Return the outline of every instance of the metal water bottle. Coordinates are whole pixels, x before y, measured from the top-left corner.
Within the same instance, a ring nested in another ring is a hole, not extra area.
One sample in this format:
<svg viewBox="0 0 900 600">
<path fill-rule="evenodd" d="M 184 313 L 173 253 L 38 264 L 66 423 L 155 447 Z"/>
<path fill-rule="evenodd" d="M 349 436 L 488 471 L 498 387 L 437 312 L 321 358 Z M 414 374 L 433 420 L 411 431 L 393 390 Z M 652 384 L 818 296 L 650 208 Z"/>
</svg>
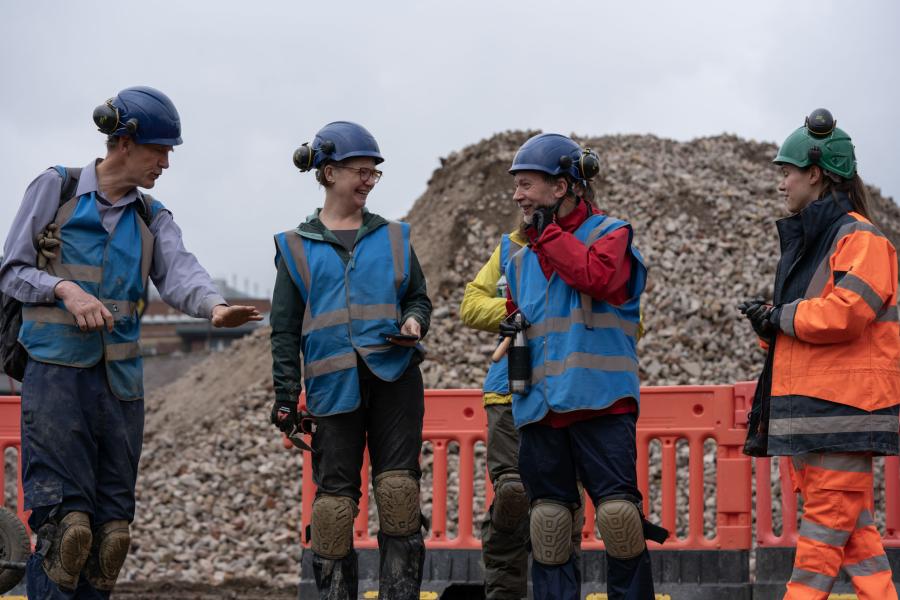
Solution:
<svg viewBox="0 0 900 600">
<path fill-rule="evenodd" d="M 508 371 L 510 392 L 517 394 L 526 394 L 530 386 L 531 373 L 530 354 L 523 324 L 523 318 L 520 312 L 514 316 L 514 323 L 520 327 L 508 350 Z"/>
</svg>

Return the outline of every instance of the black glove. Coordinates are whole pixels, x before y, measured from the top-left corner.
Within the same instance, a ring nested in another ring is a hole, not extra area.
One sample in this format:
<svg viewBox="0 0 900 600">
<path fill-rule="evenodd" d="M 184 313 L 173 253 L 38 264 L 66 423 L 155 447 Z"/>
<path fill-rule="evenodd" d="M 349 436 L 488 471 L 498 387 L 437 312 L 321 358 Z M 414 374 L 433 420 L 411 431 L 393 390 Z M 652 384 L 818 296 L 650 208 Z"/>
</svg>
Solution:
<svg viewBox="0 0 900 600">
<path fill-rule="evenodd" d="M 535 209 L 531 217 L 530 227 L 534 228 L 539 237 L 548 226 L 552 223 L 556 212 L 556 206 L 543 206 Z"/>
<path fill-rule="evenodd" d="M 297 412 L 297 405 L 298 403 L 296 398 L 276 398 L 271 413 L 271 423 L 285 434 L 291 434 L 294 430 L 298 423 Z"/>
<path fill-rule="evenodd" d="M 516 318 L 521 313 L 514 313 L 501 322 L 499 326 L 499 332 L 502 337 L 510 337 L 514 338 L 519 332 L 528 328 L 530 324 L 523 316 Z"/>
<path fill-rule="evenodd" d="M 777 320 L 780 315 L 779 307 L 767 304 L 763 300 L 756 299 L 745 301 L 738 305 L 738 309 L 749 320 L 754 331 L 760 339 L 771 340 L 778 330 Z"/>
</svg>

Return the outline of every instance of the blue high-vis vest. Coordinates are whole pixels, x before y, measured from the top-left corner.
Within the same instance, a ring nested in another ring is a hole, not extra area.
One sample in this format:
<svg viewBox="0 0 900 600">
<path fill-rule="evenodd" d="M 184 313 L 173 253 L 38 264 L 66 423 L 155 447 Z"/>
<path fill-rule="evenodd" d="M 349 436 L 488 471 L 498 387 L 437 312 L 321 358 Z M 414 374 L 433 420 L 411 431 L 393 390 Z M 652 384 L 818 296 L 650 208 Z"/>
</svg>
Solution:
<svg viewBox="0 0 900 600">
<path fill-rule="evenodd" d="M 483 393 L 509 394 L 509 389 L 507 359 L 505 353 L 500 361 L 491 363 L 483 385 Z M 501 278 L 505 278 L 506 267 L 511 257 L 511 241 L 508 234 L 504 234 L 501 239 L 500 246 L 500 268 Z"/>
<path fill-rule="evenodd" d="M 629 283 L 629 299 L 621 306 L 594 299 L 568 285 L 555 273 L 547 280 L 542 271 L 536 254 L 526 247 L 513 256 L 506 269 L 511 297 L 531 326 L 526 331 L 533 375 L 527 393 L 513 395 L 513 415 L 517 428 L 539 421 L 551 410 L 560 413 L 582 410 L 598 410 L 606 408 L 623 398 L 639 399 L 638 360 L 636 352 L 636 338 L 640 320 L 640 296 L 646 283 L 646 268 L 639 252 L 628 241 L 632 259 L 632 271 Z M 591 215 L 573 234 L 587 246 L 618 228 L 630 226 L 625 222 L 601 215 Z"/>
<path fill-rule="evenodd" d="M 111 333 L 104 328 L 100 331 L 81 332 L 62 301 L 57 299 L 55 304 L 26 303 L 23 307 L 19 340 L 33 360 L 86 369 L 105 359 L 108 382 L 113 393 L 121 400 L 136 400 L 144 397 L 141 350 L 139 345 L 140 323 L 137 309 L 147 284 L 153 255 L 153 236 L 136 209 L 136 203 L 145 201 L 140 198 L 126 207 L 112 233 L 105 231 L 96 204 L 96 194 L 92 192 L 69 200 L 60 207 L 54 222 L 59 225 L 60 250 L 46 269 L 48 273 L 72 281 L 102 302 L 114 316 L 114 327 Z M 164 207 L 159 201 L 152 200 L 150 204 L 151 218 L 155 218 Z"/>
<path fill-rule="evenodd" d="M 276 234 L 276 265 L 283 259 L 305 305 L 301 337 L 306 403 L 310 412 L 318 417 L 353 411 L 361 404 L 357 368 L 357 355 L 377 377 L 385 381 L 396 381 L 407 368 L 416 349 L 389 344 L 384 335 L 400 333 L 401 302 L 409 283 L 411 253 L 409 240 L 410 228 L 407 223 L 389 222 L 369 232 L 356 242 L 346 266 L 332 243 L 306 236 L 299 229 Z"/>
</svg>

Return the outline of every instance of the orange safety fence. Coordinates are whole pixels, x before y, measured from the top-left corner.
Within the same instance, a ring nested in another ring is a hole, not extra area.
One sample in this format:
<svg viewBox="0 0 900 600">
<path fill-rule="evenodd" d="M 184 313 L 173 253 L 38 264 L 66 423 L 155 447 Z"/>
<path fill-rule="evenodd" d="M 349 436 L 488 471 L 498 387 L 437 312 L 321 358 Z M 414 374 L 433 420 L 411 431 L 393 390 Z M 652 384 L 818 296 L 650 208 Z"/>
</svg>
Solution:
<svg viewBox="0 0 900 600">
<path fill-rule="evenodd" d="M 772 458 L 755 458 L 756 507 L 756 539 L 759 547 L 792 547 L 796 545 L 798 534 L 798 495 L 794 493 L 789 471 L 790 457 L 776 458 L 779 477 L 780 502 L 773 503 Z M 884 547 L 889 548 L 900 548 L 900 456 L 883 457 L 885 531 L 882 536 Z M 755 382 L 736 383 L 735 388 L 739 403 L 747 409 L 739 416 L 739 425 L 746 427 L 746 411 L 750 409 L 755 388 Z M 781 534 L 776 533 L 773 521 L 773 517 L 777 510 L 781 515 Z"/>
<path fill-rule="evenodd" d="M 736 425 L 737 409 L 733 386 L 704 386 L 647 387 L 641 390 L 641 410 L 637 428 L 637 467 L 639 487 L 643 493 L 645 514 L 652 515 L 648 493 L 650 444 L 659 443 L 662 468 L 659 522 L 671 532 L 666 549 L 720 550 L 749 549 L 751 544 L 751 460 L 741 453 L 745 431 Z M 432 515 L 427 547 L 435 549 L 477 549 L 481 543 L 473 534 L 473 492 L 476 486 L 474 458 L 477 444 L 485 442 L 487 424 L 480 390 L 426 390 L 423 439 L 432 446 L 433 458 Z M 706 505 L 704 490 L 704 443 L 711 438 L 717 445 L 715 456 L 715 533 L 711 537 L 704 534 L 704 512 Z M 469 500 L 458 502 L 457 536 L 448 535 L 447 515 L 450 444 L 458 444 L 458 498 Z M 356 548 L 376 548 L 376 539 L 369 535 L 369 493 L 362 493 L 360 511 L 354 524 L 354 539 Z M 303 532 L 309 524 L 315 491 L 311 469 L 303 469 L 301 519 Z M 683 539 L 675 536 L 678 514 L 676 487 L 688 485 L 688 533 Z M 589 550 L 602 549 L 603 544 L 595 533 L 593 505 L 585 501 L 585 526 L 582 532 L 582 547 Z M 686 441 L 689 449 L 688 479 L 679 481 L 676 452 L 681 441 Z M 362 490 L 369 490 L 368 458 L 366 454 L 361 474 Z M 478 474 L 486 491 L 486 507 L 491 502 L 492 492 L 487 473 Z M 304 465 L 311 465 L 310 453 L 304 451 Z"/>
<path fill-rule="evenodd" d="M 3 450 L 0 454 L 0 482 L 4 482 L 4 487 L 2 500 L 4 505 L 9 506 L 11 502 L 10 495 L 15 494 L 16 498 L 15 505 L 17 514 L 20 520 L 27 525 L 27 513 L 23 510 L 24 504 L 23 491 L 21 483 L 21 453 L 20 396 L 0 396 L 0 450 Z M 9 448 L 14 449 L 17 457 L 17 472 L 15 489 L 6 489 L 7 474 L 6 469 L 6 455 Z"/>
</svg>

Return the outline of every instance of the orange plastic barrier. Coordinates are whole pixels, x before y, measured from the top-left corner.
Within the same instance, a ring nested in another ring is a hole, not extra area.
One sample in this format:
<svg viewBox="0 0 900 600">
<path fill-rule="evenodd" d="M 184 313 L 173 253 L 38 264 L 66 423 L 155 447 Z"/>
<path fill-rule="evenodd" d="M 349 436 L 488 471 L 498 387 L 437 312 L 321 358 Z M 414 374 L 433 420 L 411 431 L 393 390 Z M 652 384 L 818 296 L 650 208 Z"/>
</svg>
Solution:
<svg viewBox="0 0 900 600">
<path fill-rule="evenodd" d="M 23 491 L 21 483 L 21 459 L 20 396 L 0 396 L 0 457 L 5 456 L 7 448 L 15 448 L 18 461 L 18 473 L 16 489 L 12 490 L 3 489 L 3 501 L 5 505 L 8 494 L 15 493 L 17 498 L 16 504 L 18 517 L 27 525 L 27 513 L 23 510 L 24 504 Z M 5 460 L 0 460 L 0 482 L 5 482 Z"/>
<path fill-rule="evenodd" d="M 662 498 L 660 522 L 672 532 L 665 549 L 749 549 L 751 544 L 751 461 L 741 453 L 745 433 L 735 422 L 739 406 L 732 386 L 711 386 L 650 387 L 642 389 L 641 412 L 637 431 L 639 487 L 644 495 L 644 508 L 648 515 L 649 444 L 657 439 L 661 447 L 662 473 Z M 473 491 L 475 487 L 474 459 L 476 443 L 485 442 L 486 422 L 480 390 L 426 390 L 423 438 L 433 447 L 433 487 L 431 532 L 427 540 L 428 549 L 478 549 L 481 542 L 473 536 Z M 716 531 L 713 537 L 704 536 L 704 443 L 708 438 L 716 441 Z M 449 444 L 458 443 L 459 498 L 469 500 L 458 504 L 457 536 L 449 538 L 447 522 Z M 368 535 L 370 495 L 364 493 L 360 502 L 360 512 L 354 524 L 355 545 L 359 548 L 375 548 L 376 540 Z M 688 536 L 677 539 L 674 534 L 677 514 L 676 487 L 688 485 Z M 315 489 L 310 469 L 303 469 L 301 519 L 304 533 L 309 524 Z M 586 501 L 585 527 L 582 533 L 584 549 L 603 549 L 595 532 L 592 504 Z M 690 455 L 688 481 L 677 480 L 676 445 L 682 439 L 687 441 Z M 368 457 L 362 467 L 362 490 L 368 490 Z M 492 491 L 486 473 L 480 473 L 484 482 L 488 505 Z M 304 464 L 311 464 L 310 454 L 304 451 Z"/>
</svg>

